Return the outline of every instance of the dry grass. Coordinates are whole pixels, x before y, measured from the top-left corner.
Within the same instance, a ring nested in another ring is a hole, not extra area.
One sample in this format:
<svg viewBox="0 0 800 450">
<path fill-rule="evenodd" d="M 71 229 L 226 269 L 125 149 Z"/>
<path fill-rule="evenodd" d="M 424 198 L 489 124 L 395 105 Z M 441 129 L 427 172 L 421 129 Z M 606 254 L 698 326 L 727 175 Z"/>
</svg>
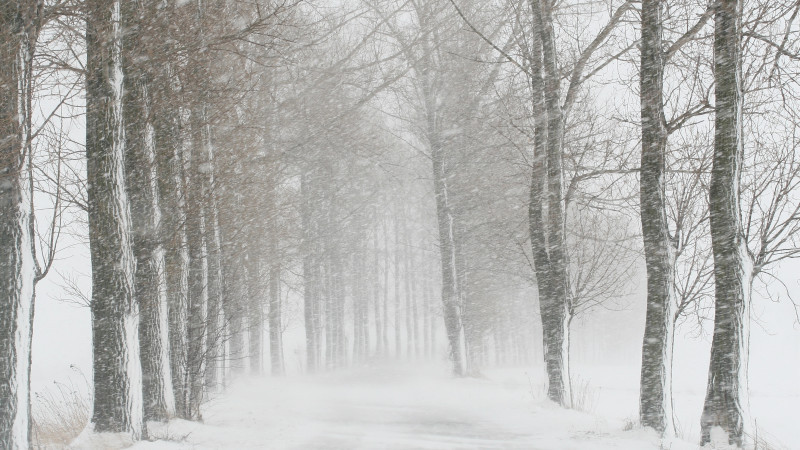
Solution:
<svg viewBox="0 0 800 450">
<path fill-rule="evenodd" d="M 593 412 L 595 409 L 599 393 L 597 388 L 593 387 L 588 380 L 583 379 L 580 377 L 576 376 L 571 379 L 571 395 L 570 408 L 576 410 L 586 412 Z"/>
<path fill-rule="evenodd" d="M 32 449 L 52 449 L 65 448 L 87 425 L 91 408 L 91 399 L 87 393 L 91 391 L 85 375 L 72 365 L 75 376 L 71 377 L 66 383 L 54 382 L 52 386 L 40 392 L 32 393 Z"/>
</svg>

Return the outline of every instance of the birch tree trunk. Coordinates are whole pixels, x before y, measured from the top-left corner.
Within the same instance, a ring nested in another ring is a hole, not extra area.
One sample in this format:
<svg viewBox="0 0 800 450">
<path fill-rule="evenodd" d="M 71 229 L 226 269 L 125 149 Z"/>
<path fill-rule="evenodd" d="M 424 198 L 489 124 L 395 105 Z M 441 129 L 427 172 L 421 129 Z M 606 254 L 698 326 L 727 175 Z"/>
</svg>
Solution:
<svg viewBox="0 0 800 450">
<path fill-rule="evenodd" d="M 662 43 L 662 0 L 643 0 L 641 16 L 642 30 L 640 72 L 640 92 L 642 131 L 642 145 L 640 179 L 640 203 L 642 228 L 647 276 L 647 309 L 642 351 L 639 418 L 643 426 L 652 428 L 668 436 L 674 434 L 672 406 L 672 358 L 676 297 L 674 291 L 674 252 L 667 219 L 665 193 L 665 179 L 667 134 L 663 103 L 664 55 Z"/>
<path fill-rule="evenodd" d="M 43 2 L 34 0 L 5 1 L 0 7 L 0 448 L 15 449 L 28 449 L 30 444 L 30 386 L 31 340 L 35 281 L 37 274 L 33 251 L 33 227 L 30 128 L 32 85 L 32 61 L 36 42 L 40 27 Z"/>
<path fill-rule="evenodd" d="M 86 138 L 89 234 L 92 274 L 92 300 L 94 405 L 92 419 L 95 432 L 112 432 L 126 434 L 135 440 L 141 437 L 143 429 L 142 385 L 138 343 L 139 310 L 134 297 L 134 274 L 135 266 L 130 227 L 130 209 L 124 181 L 125 138 L 122 105 L 123 100 L 122 41 L 119 0 L 93 0 L 87 2 L 87 99 Z"/>
<path fill-rule="evenodd" d="M 743 156 L 742 127 L 741 32 L 741 12 L 742 4 L 740 0 L 717 0 L 715 4 L 715 91 L 716 105 L 714 153 L 709 197 L 710 213 L 710 227 L 714 260 L 715 296 L 715 315 L 708 383 L 701 423 L 701 444 L 709 443 L 711 428 L 720 426 L 728 435 L 729 443 L 741 448 L 749 444 L 748 392 L 749 315 L 752 268 L 752 260 L 747 249 L 741 218 L 740 193 L 739 189 Z"/>
</svg>

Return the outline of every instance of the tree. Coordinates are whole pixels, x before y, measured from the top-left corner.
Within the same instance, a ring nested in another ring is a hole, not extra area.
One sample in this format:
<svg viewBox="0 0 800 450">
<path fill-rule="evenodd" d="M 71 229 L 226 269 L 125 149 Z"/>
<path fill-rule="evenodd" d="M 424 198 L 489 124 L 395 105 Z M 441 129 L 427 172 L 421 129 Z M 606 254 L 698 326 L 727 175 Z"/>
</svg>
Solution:
<svg viewBox="0 0 800 450">
<path fill-rule="evenodd" d="M 625 2 L 614 11 L 609 21 L 579 55 L 568 79 L 566 93 L 562 95 L 553 17 L 554 3 L 549 0 L 530 1 L 532 19 L 530 45 L 525 54 L 528 66 L 526 71 L 530 80 L 534 115 L 534 154 L 530 196 L 529 219 L 533 260 L 535 268 L 544 336 L 545 359 L 548 377 L 548 398 L 562 405 L 567 405 L 570 399 L 568 358 L 569 290 L 569 278 L 565 230 L 565 207 L 563 154 L 566 113 L 573 107 L 578 90 L 585 79 L 584 71 L 589 60 L 632 6 L 630 2 Z"/>
<path fill-rule="evenodd" d="M 642 145 L 640 171 L 640 200 L 642 231 L 647 275 L 647 315 L 643 341 L 639 414 L 642 425 L 662 432 L 673 433 L 674 429 L 672 413 L 671 381 L 676 297 L 674 290 L 674 251 L 668 223 L 665 194 L 665 183 L 667 132 L 663 103 L 664 53 L 662 42 L 662 15 L 663 5 L 661 0 L 644 0 L 642 4 L 641 21 L 641 45 L 640 90 L 642 130 Z"/>
<path fill-rule="evenodd" d="M 139 340 L 142 370 L 144 411 L 144 420 L 166 421 L 175 413 L 168 345 L 161 337 L 168 335 L 167 308 L 167 295 L 164 252 L 160 239 L 161 211 L 156 159 L 150 79 L 152 71 L 142 63 L 152 54 L 149 41 L 143 32 L 154 33 L 157 31 L 152 27 L 156 4 L 150 1 L 128 1 L 122 11 L 122 24 L 128 31 L 123 42 L 123 71 L 126 75 L 124 79 L 123 111 L 125 124 L 125 164 L 127 193 L 130 200 L 133 249 L 136 260 L 134 284 L 136 301 L 140 312 Z"/>
<path fill-rule="evenodd" d="M 0 8 L 0 362 L 0 447 L 12 449 L 24 449 L 29 447 L 29 387 L 31 341 L 34 295 L 34 284 L 38 275 L 34 257 L 33 192 L 31 161 L 31 135 L 32 63 L 38 35 L 42 25 L 43 0 L 16 0 L 5 2 Z"/>
<path fill-rule="evenodd" d="M 123 433 L 136 441 L 143 432 L 141 369 L 137 344 L 139 311 L 134 295 L 135 258 L 132 245 L 130 207 L 124 180 L 125 136 L 122 107 L 123 101 L 123 87 L 122 35 L 119 11 L 121 7 L 119 0 L 92 0 L 86 2 L 87 26 L 87 114 L 86 139 L 89 233 L 92 273 L 92 315 L 94 406 L 92 420 L 96 432 Z"/>
<path fill-rule="evenodd" d="M 715 4 L 714 61 L 716 107 L 715 112 L 715 134 L 711 183 L 709 192 L 710 228 L 714 260 L 715 308 L 714 326 L 708 384 L 701 422 L 701 444 L 709 443 L 712 427 L 721 427 L 728 435 L 729 443 L 742 448 L 746 443 L 748 422 L 747 372 L 749 337 L 749 314 L 753 261 L 747 250 L 747 243 L 742 224 L 739 186 L 743 161 L 742 112 L 741 0 L 718 0 Z"/>
</svg>

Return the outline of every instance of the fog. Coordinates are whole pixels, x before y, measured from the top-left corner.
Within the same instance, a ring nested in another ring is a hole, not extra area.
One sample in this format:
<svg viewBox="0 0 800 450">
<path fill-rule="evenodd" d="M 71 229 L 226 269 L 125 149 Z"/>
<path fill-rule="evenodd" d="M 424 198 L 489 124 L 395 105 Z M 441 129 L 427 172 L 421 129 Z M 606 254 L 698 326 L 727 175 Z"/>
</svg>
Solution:
<svg viewBox="0 0 800 450">
<path fill-rule="evenodd" d="M 13 0 L 0 17 L 0 109 L 0 390 L 0 448 L 384 448 L 655 449 L 800 448 L 795 409 L 800 397 L 800 289 L 796 275 L 800 269 L 800 108 L 797 75 L 800 47 L 797 2 L 620 0 L 587 1 L 358 0 L 336 1 Z"/>
</svg>

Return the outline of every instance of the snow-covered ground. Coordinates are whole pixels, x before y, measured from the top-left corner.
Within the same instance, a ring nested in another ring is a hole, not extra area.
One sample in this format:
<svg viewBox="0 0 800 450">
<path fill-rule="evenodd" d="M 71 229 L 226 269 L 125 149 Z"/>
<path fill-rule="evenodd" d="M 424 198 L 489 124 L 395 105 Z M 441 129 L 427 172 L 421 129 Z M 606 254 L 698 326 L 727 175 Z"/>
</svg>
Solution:
<svg viewBox="0 0 800 450">
<path fill-rule="evenodd" d="M 344 371 L 331 374 L 280 379 L 263 378 L 242 380 L 231 387 L 225 395 L 208 403 L 204 412 L 204 424 L 174 421 L 166 425 L 150 424 L 151 440 L 135 444 L 134 449 L 502 449 L 626 449 L 635 450 L 658 449 L 660 442 L 654 433 L 636 429 L 625 431 L 625 420 L 607 419 L 590 413 L 562 409 L 544 400 L 540 382 L 525 369 L 494 371 L 483 379 L 451 379 L 445 367 L 429 365 L 421 367 L 381 366 Z M 675 450 L 697 448 L 687 443 L 675 440 L 669 447 Z"/>
</svg>

